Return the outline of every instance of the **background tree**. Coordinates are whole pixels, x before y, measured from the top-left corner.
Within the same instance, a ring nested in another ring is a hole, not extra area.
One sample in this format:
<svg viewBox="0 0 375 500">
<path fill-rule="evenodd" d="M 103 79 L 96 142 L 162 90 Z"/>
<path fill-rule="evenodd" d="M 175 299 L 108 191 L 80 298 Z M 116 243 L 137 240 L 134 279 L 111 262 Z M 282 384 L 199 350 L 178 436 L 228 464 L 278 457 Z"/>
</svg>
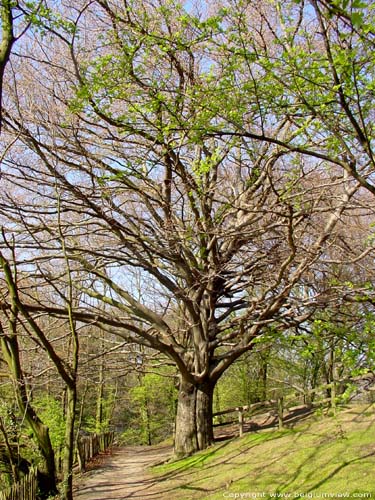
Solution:
<svg viewBox="0 0 375 500">
<path fill-rule="evenodd" d="M 369 191 L 375 193 L 371 176 L 374 167 L 373 148 L 373 113 L 371 104 L 374 84 L 373 56 L 374 38 L 374 8 L 367 2 L 347 1 L 329 2 L 312 0 L 307 2 L 242 3 L 241 8 L 234 8 L 235 4 L 227 3 L 228 13 L 232 20 L 232 44 L 227 47 L 227 56 L 236 64 L 249 67 L 250 81 L 247 89 L 242 85 L 241 93 L 247 102 L 252 102 L 253 91 L 257 91 L 260 118 L 265 125 L 269 116 L 285 117 L 284 126 L 293 130 L 293 134 L 274 136 L 265 128 L 256 130 L 246 127 L 234 116 L 227 115 L 228 134 L 231 130 L 237 134 L 254 137 L 278 144 L 283 148 L 327 161 L 331 168 L 339 167 L 347 172 Z M 250 23 L 249 18 L 257 18 L 257 27 Z M 257 73 L 266 76 L 261 81 L 256 77 Z M 244 48 L 240 52 L 235 49 L 240 45 Z"/>
<path fill-rule="evenodd" d="M 12 47 L 15 41 L 14 31 L 13 26 L 13 19 L 12 4 L 11 0 L 2 0 L 0 5 L 1 17 L 1 31 L 0 54 L 0 130 L 1 132 L 2 114 L 2 106 L 3 84 L 5 68 L 7 63 L 8 63 Z"/>
<path fill-rule="evenodd" d="M 1 325 L 1 345 L 4 357 L 13 378 L 15 391 L 20 412 L 24 414 L 26 420 L 37 440 L 44 458 L 46 466 L 46 480 L 44 486 L 46 493 L 56 493 L 56 467 L 55 454 L 51 441 L 48 427 L 44 424 L 31 404 L 20 356 L 20 348 L 18 339 L 19 331 L 26 331 L 47 354 L 65 385 L 66 390 L 65 419 L 65 434 L 63 460 L 63 487 L 62 496 L 68 500 L 72 498 L 72 474 L 74 454 L 74 439 L 77 393 L 77 376 L 79 356 L 79 345 L 76 321 L 73 317 L 74 301 L 71 277 L 71 268 L 66 260 L 66 272 L 62 272 L 67 279 L 65 296 L 63 287 L 58 292 L 59 299 L 65 304 L 67 315 L 67 326 L 70 338 L 70 362 L 66 362 L 63 356 L 59 355 L 52 341 L 44 331 L 42 320 L 36 321 L 28 311 L 23 307 L 19 292 L 19 277 L 16 272 L 12 270 L 7 261 L 0 252 L 0 265 L 4 274 L 5 300 L 9 301 L 10 309 L 4 311 L 8 321 L 7 332 Z M 27 286 L 24 290 L 24 294 L 29 286 L 29 281 L 26 277 Z M 63 255 L 65 246 L 62 240 L 62 249 Z"/>
</svg>

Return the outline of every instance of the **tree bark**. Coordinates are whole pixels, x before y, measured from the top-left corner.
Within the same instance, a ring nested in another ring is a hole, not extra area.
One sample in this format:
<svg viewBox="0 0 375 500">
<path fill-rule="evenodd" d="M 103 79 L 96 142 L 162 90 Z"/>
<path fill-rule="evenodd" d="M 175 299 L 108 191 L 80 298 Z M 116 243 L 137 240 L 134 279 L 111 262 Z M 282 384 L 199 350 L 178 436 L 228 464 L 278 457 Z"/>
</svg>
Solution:
<svg viewBox="0 0 375 500">
<path fill-rule="evenodd" d="M 0 12 L 2 32 L 1 36 L 0 45 L 0 132 L 1 134 L 2 120 L 2 107 L 3 85 L 4 76 L 5 68 L 8 62 L 15 39 L 13 31 L 13 25 L 12 4 L 11 0 L 3 0 L 0 5 Z"/>
<path fill-rule="evenodd" d="M 181 378 L 179 392 L 177 407 L 175 434 L 175 442 L 174 449 L 176 457 L 180 458 L 185 456 L 189 456 L 197 451 L 207 448 L 213 441 L 212 409 L 213 401 L 214 384 L 208 383 L 197 385 L 192 384 Z"/>
<path fill-rule="evenodd" d="M 102 356 L 100 360 L 99 375 L 98 390 L 97 394 L 96 409 L 95 432 L 99 434 L 103 431 L 103 415 L 104 393 L 104 359 Z M 102 341 L 102 349 L 103 347 L 103 339 Z"/>
<path fill-rule="evenodd" d="M 74 451 L 74 434 L 75 420 L 77 396 L 76 384 L 74 383 L 72 386 L 67 388 L 67 401 L 65 435 L 65 441 L 63 463 L 63 474 L 62 499 L 67 500 L 73 500 L 73 473 Z"/>
</svg>

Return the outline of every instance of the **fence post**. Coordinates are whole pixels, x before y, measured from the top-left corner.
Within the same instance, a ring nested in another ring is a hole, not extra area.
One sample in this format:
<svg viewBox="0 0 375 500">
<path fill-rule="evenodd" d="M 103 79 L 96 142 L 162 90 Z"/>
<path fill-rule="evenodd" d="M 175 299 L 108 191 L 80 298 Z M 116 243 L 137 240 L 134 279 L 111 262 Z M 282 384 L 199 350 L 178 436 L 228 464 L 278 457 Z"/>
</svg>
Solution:
<svg viewBox="0 0 375 500">
<path fill-rule="evenodd" d="M 84 471 L 85 467 L 85 459 L 84 454 L 85 456 L 84 445 L 81 439 L 79 439 L 77 443 L 77 456 L 79 469 L 82 473 Z"/>
<path fill-rule="evenodd" d="M 1 492 L 0 493 L 0 500 L 36 500 L 36 492 L 37 468 L 32 466 L 31 465 L 28 475 L 24 476 L 21 480 L 15 483 L 6 490 Z"/>
<path fill-rule="evenodd" d="M 282 396 L 278 398 L 277 406 L 278 414 L 278 426 L 281 431 L 283 428 L 283 415 L 284 407 L 283 402 L 283 398 Z"/>
<path fill-rule="evenodd" d="M 83 472 L 85 469 L 87 464 L 90 460 L 101 452 L 103 452 L 113 444 L 114 436 L 114 431 L 100 434 L 91 434 L 91 435 L 79 438 L 77 444 L 77 455 L 79 470 Z"/>
</svg>

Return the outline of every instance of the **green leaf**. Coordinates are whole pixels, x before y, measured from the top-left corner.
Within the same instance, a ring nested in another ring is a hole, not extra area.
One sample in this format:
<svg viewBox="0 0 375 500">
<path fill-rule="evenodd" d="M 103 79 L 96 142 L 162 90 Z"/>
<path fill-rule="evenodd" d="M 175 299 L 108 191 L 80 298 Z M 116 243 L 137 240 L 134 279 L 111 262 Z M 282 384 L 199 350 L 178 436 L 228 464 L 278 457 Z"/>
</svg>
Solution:
<svg viewBox="0 0 375 500">
<path fill-rule="evenodd" d="M 354 12 L 351 16 L 352 25 L 358 28 L 362 26 L 364 22 L 364 14 L 359 12 Z"/>
</svg>

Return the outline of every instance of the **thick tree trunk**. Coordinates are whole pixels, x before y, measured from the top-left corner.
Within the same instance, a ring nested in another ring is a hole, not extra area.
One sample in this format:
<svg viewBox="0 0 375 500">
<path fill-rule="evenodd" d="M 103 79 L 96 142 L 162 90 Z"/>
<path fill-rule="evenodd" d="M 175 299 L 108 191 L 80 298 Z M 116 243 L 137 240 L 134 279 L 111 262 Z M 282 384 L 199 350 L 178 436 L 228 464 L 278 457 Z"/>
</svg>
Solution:
<svg viewBox="0 0 375 500">
<path fill-rule="evenodd" d="M 176 457 L 182 457 L 190 455 L 199 450 L 207 448 L 213 441 L 212 411 L 214 384 L 208 383 L 196 386 L 181 379 L 180 384 L 176 418 L 175 437 L 175 444 L 174 448 Z"/>
<path fill-rule="evenodd" d="M 203 450 L 212 444 L 214 440 L 213 431 L 213 419 L 212 415 L 213 411 L 213 398 L 214 386 L 211 384 L 205 384 L 197 388 L 196 397 L 196 415 L 197 427 L 198 449 Z"/>
</svg>

